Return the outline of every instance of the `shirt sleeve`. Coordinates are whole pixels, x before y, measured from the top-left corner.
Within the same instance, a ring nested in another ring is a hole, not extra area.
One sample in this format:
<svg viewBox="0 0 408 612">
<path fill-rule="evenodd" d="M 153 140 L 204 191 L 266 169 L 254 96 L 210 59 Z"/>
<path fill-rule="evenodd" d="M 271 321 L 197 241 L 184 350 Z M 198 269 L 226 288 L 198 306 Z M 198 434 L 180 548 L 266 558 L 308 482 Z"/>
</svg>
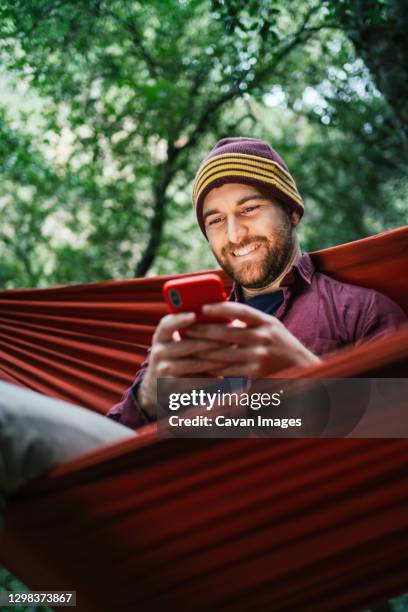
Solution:
<svg viewBox="0 0 408 612">
<path fill-rule="evenodd" d="M 142 381 L 149 362 L 148 356 L 140 366 L 136 373 L 135 379 L 131 387 L 128 388 L 124 393 L 120 402 L 113 406 L 106 415 L 109 418 L 124 425 L 134 429 L 138 428 L 151 422 L 151 421 L 139 404 L 136 398 L 138 389 Z"/>
<path fill-rule="evenodd" d="M 407 322 L 407 318 L 402 309 L 393 301 L 384 295 L 376 291 L 373 291 L 367 304 L 364 316 L 360 319 L 360 323 L 357 327 L 355 342 L 358 345 L 367 340 L 384 336 L 394 331 Z"/>
</svg>

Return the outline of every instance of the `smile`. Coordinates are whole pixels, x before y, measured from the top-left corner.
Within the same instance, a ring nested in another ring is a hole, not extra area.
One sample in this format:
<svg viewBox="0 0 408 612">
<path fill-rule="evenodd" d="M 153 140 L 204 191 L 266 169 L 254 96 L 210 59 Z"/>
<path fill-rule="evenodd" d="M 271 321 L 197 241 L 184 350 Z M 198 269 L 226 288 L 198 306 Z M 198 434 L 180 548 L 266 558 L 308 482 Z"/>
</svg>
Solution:
<svg viewBox="0 0 408 612">
<path fill-rule="evenodd" d="M 249 245 L 246 247 L 239 249 L 235 251 L 232 251 L 233 256 L 236 257 L 243 257 L 248 255 L 259 248 L 260 244 L 252 244 L 254 245 Z"/>
</svg>

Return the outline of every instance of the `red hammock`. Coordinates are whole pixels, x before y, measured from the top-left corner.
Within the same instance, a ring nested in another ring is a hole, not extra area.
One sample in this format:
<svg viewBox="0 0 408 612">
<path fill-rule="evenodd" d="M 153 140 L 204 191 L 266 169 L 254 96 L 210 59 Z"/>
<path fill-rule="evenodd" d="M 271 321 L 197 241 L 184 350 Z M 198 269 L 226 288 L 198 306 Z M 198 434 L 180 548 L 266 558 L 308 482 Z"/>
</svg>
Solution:
<svg viewBox="0 0 408 612">
<path fill-rule="evenodd" d="M 0 547 L 0 560 L 33 589 L 77 590 L 78 610 L 192 609 L 259 610 L 346 610 L 362 608 L 408 590 L 408 443 L 404 440 L 243 440 L 158 440 L 152 425 L 141 437 L 105 448 L 58 467 L 20 491 L 10 503 Z M 7 380 L 104 412 L 119 398 L 145 354 L 153 329 L 164 312 L 160 289 L 166 277 L 47 289 L 0 292 L 0 375 Z M 394 299 L 408 312 L 407 274 L 408 227 L 313 254 L 317 268 L 347 282 L 373 287 Z M 324 377 L 369 376 L 407 376 L 408 355 L 408 327 L 391 335 L 335 354 L 319 365 L 293 374 Z"/>
</svg>

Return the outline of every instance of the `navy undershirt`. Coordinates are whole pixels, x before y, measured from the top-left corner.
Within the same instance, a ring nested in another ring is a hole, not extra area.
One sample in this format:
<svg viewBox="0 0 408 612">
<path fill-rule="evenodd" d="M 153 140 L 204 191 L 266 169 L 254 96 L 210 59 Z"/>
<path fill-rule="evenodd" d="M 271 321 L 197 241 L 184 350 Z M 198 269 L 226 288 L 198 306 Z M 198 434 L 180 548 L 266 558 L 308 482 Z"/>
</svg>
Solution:
<svg viewBox="0 0 408 612">
<path fill-rule="evenodd" d="M 270 315 L 274 315 L 283 301 L 284 297 L 283 290 L 278 290 L 278 291 L 270 293 L 261 294 L 250 298 L 246 301 L 246 304 L 255 308 Z"/>
</svg>

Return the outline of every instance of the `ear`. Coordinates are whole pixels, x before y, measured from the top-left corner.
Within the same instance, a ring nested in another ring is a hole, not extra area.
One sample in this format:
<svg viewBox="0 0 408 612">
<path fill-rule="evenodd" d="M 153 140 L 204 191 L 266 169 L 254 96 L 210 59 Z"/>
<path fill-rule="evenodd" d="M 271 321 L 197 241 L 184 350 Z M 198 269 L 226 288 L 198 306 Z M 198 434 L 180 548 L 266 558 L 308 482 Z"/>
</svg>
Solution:
<svg viewBox="0 0 408 612">
<path fill-rule="evenodd" d="M 301 218 L 299 213 L 297 211 L 293 210 L 291 210 L 289 214 L 290 220 L 293 226 L 297 226 L 299 223 Z"/>
</svg>

